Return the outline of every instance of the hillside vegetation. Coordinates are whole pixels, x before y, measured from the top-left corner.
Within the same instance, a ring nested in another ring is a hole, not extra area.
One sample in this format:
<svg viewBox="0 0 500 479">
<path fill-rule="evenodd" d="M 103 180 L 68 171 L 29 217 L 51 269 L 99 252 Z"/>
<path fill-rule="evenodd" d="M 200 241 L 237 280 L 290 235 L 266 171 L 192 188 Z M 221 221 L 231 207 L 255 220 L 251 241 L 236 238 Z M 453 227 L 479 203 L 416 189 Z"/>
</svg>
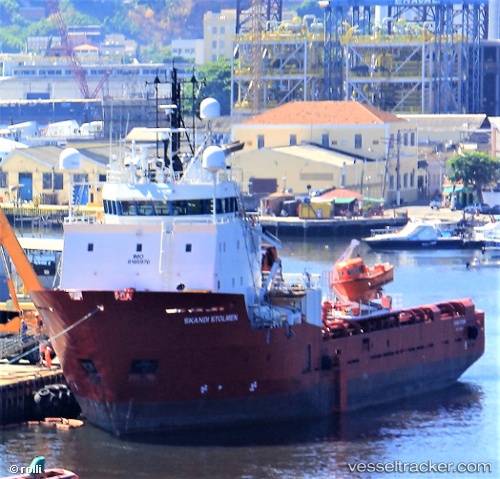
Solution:
<svg viewBox="0 0 500 479">
<path fill-rule="evenodd" d="M 203 31 L 203 14 L 207 11 L 219 12 L 222 8 L 236 8 L 236 0 L 72 0 L 59 0 L 60 9 L 68 26 L 83 25 L 100 25 L 103 35 L 115 33 L 123 34 L 128 39 L 136 40 L 140 48 L 141 61 L 165 61 L 168 57 L 168 46 L 173 38 L 200 38 Z M 18 0 L 0 0 L 0 50 L 4 53 L 26 52 L 27 38 L 37 36 L 58 36 L 57 30 L 48 15 L 47 2 L 43 0 L 22 1 Z M 30 20 L 26 12 L 33 8 L 45 9 L 46 17 L 39 20 Z"/>
</svg>

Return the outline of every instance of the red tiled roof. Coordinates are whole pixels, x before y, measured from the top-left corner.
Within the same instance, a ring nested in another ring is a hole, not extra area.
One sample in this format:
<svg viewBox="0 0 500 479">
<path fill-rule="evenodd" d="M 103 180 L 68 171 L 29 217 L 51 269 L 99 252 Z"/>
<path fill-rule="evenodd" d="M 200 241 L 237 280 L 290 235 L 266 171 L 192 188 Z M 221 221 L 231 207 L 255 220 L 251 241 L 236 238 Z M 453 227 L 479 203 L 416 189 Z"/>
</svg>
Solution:
<svg viewBox="0 0 500 479">
<path fill-rule="evenodd" d="M 353 101 L 307 101 L 305 102 L 290 102 L 256 116 L 245 122 L 245 124 L 264 125 L 269 124 L 276 125 L 305 124 L 303 125 L 319 124 L 326 125 L 330 124 L 347 125 L 356 125 L 379 124 L 391 122 L 400 122 L 407 121 L 390 113 L 382 111 L 370 106 Z"/>
<path fill-rule="evenodd" d="M 320 198 L 359 198 L 363 196 L 363 195 L 359 193 L 352 190 L 341 188 L 336 188 L 332 190 L 331 190 L 320 195 Z"/>
</svg>

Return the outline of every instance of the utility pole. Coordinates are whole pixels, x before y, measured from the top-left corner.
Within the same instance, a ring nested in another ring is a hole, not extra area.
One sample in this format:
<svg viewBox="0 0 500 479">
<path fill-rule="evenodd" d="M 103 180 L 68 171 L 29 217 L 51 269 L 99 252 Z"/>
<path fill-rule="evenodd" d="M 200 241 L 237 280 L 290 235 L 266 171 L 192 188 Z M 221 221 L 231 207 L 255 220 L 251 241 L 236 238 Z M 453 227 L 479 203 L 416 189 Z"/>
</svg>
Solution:
<svg viewBox="0 0 500 479">
<path fill-rule="evenodd" d="M 397 153 L 396 160 L 396 205 L 399 207 L 401 204 L 401 189 L 400 166 L 400 160 L 401 138 L 401 130 L 398 129 L 397 133 L 396 142 L 396 149 Z"/>
</svg>

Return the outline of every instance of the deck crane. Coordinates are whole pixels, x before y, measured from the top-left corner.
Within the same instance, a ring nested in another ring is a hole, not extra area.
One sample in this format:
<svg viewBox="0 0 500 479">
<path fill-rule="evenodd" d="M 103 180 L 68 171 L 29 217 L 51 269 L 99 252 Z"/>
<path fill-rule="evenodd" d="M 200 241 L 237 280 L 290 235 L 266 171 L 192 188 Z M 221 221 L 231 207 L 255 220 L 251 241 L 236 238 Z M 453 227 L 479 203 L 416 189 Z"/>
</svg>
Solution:
<svg viewBox="0 0 500 479">
<path fill-rule="evenodd" d="M 96 98 L 104 83 L 111 73 L 107 70 L 106 72 L 93 92 L 91 94 L 86 78 L 86 73 L 73 48 L 65 21 L 60 10 L 58 0 L 47 0 L 47 6 L 51 15 L 52 20 L 56 28 L 61 39 L 61 45 L 65 51 L 66 55 L 71 66 L 72 73 L 84 99 L 92 99 Z"/>
</svg>

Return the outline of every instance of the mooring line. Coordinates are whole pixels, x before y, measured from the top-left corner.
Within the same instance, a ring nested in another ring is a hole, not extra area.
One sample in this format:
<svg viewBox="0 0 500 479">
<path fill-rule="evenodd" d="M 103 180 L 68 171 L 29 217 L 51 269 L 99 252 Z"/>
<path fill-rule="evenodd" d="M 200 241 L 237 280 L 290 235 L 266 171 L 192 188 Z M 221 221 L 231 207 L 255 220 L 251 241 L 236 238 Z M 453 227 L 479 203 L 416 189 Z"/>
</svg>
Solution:
<svg viewBox="0 0 500 479">
<path fill-rule="evenodd" d="M 76 322 L 66 328 L 55 335 L 43 341 L 50 342 L 65 334 L 80 324 L 89 319 L 93 316 L 99 311 L 103 311 L 104 307 L 99 304 L 95 309 L 87 314 L 81 318 Z M 14 363 L 18 361 L 24 357 L 39 349 L 39 344 L 20 355 L 8 361 L 8 365 Z"/>
</svg>

